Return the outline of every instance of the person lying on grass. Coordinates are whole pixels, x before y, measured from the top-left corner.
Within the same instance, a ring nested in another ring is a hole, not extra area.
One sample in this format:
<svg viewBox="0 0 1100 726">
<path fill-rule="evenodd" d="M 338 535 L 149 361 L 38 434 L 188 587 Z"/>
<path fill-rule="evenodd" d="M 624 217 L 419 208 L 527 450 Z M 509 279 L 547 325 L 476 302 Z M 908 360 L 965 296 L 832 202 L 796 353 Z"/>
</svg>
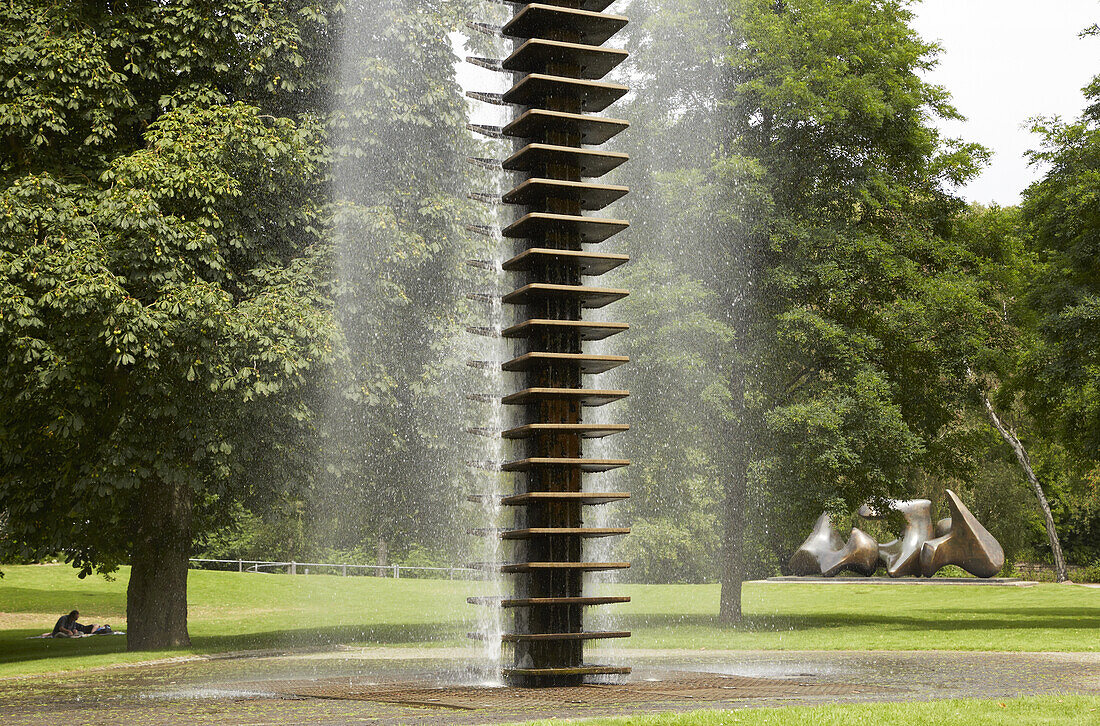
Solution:
<svg viewBox="0 0 1100 726">
<path fill-rule="evenodd" d="M 60 617 L 56 623 L 51 634 L 54 637 L 80 637 L 84 635 L 89 635 L 112 632 L 109 625 L 85 624 L 78 623 L 79 613 L 76 609 L 69 613 Z"/>
</svg>

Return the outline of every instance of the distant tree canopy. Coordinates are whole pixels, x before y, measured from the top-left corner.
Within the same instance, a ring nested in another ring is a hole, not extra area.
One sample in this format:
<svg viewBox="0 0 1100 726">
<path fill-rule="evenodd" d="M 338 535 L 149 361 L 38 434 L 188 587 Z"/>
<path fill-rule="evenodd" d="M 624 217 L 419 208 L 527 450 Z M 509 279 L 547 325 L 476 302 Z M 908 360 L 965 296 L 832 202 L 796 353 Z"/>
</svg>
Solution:
<svg viewBox="0 0 1100 726">
<path fill-rule="evenodd" d="M 186 643 L 186 573 L 194 534 L 217 523 L 230 501 L 280 497 L 287 480 L 269 473 L 301 465 L 300 440 L 309 412 L 302 392 L 306 377 L 328 356 L 330 321 L 322 295 L 326 158 L 320 114 L 327 105 L 330 41 L 324 4 L 315 2 L 17 2 L 0 6 L 0 411 L 0 509 L 5 512 L 3 555 L 29 557 L 60 551 L 84 572 L 131 563 L 127 636 L 131 649 Z"/>
<path fill-rule="evenodd" d="M 1033 161 L 1049 169 L 1043 178 L 1026 190 L 1022 211 L 1044 266 L 1031 290 L 1030 304 L 1038 316 L 1038 327 L 1046 346 L 1029 363 L 1031 372 L 1028 401 L 1031 408 L 1044 424 L 1053 428 L 1077 455 L 1096 461 L 1100 451 L 1100 75 L 1085 90 L 1088 105 L 1084 114 L 1073 122 L 1050 118 L 1037 123 L 1035 130 L 1042 135 L 1043 147 L 1031 155 Z"/>
<path fill-rule="evenodd" d="M 454 527 L 461 478 L 467 475 L 461 444 L 478 444 L 461 426 L 473 426 L 458 402 L 465 403 L 465 358 L 458 355 L 458 340 L 469 323 L 467 293 L 477 289 L 465 260 L 477 256 L 465 224 L 475 220 L 466 193 L 477 188 L 467 177 L 476 142 L 466 129 L 467 103 L 455 78 L 455 57 L 447 32 L 465 19 L 463 3 L 348 2 L 339 81 L 329 124 L 334 173 L 333 232 L 338 254 L 332 274 L 341 352 L 320 429 L 322 480 L 309 503 L 310 548 L 371 557 L 378 542 L 398 556 L 418 546 L 435 552 L 454 550 L 456 530 L 465 536 L 465 527 Z"/>
<path fill-rule="evenodd" d="M 714 581 L 722 561 L 721 483 L 729 463 L 726 426 L 731 412 L 729 385 L 735 332 L 714 283 L 716 254 L 723 242 L 724 183 L 712 171 L 716 153 L 724 149 L 728 120 L 720 105 L 729 93 L 724 61 L 729 40 L 723 3 L 634 0 L 625 10 L 631 21 L 625 30 L 625 47 L 630 53 L 619 78 L 634 90 L 628 104 L 613 113 L 630 121 L 632 127 L 614 140 L 631 157 L 616 180 L 631 187 L 615 215 L 630 220 L 631 229 L 620 237 L 632 259 L 612 284 L 632 291 L 620 308 L 632 331 L 613 339 L 617 350 L 630 355 L 631 363 L 622 369 L 622 383 L 610 387 L 630 388 L 631 397 L 616 405 L 616 418 L 633 424 L 621 445 L 633 463 L 625 472 L 633 496 L 613 511 L 632 532 L 622 543 L 621 558 L 633 562 L 627 576 L 643 581 Z"/>
</svg>

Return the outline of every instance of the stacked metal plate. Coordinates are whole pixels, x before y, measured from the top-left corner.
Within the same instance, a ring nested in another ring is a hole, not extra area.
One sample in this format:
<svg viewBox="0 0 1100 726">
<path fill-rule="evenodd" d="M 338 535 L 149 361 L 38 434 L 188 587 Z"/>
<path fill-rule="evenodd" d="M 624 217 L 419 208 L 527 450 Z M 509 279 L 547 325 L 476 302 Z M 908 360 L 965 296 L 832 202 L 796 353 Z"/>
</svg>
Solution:
<svg viewBox="0 0 1100 726">
<path fill-rule="evenodd" d="M 611 0 L 550 0 L 540 3 L 515 2 L 515 15 L 499 31 L 513 42 L 513 51 L 498 66 L 513 75 L 513 86 L 494 100 L 514 106 L 513 118 L 499 133 L 514 140 L 514 151 L 501 165 L 516 176 L 516 184 L 501 200 L 515 209 L 514 220 L 503 229 L 503 239 L 516 247 L 503 268 L 515 278 L 514 290 L 503 297 L 504 304 L 519 306 L 518 322 L 501 333 L 516 341 L 516 356 L 502 365 L 524 383 L 502 398 L 505 405 L 520 407 L 522 423 L 502 432 L 517 454 L 501 468 L 518 476 L 516 493 L 501 499 L 514 513 L 514 528 L 479 532 L 512 542 L 510 562 L 496 565 L 513 579 L 512 594 L 503 599 L 473 598 L 478 604 L 504 607 L 514 616 L 502 639 L 513 648 L 512 664 L 503 671 L 510 684 L 528 686 L 576 685 L 593 675 L 630 673 L 628 667 L 586 664 L 583 645 L 590 640 L 629 637 L 628 632 L 585 629 L 584 614 L 588 606 L 625 602 L 629 597 L 585 596 L 584 573 L 627 568 L 629 563 L 588 561 L 585 556 L 584 540 L 626 534 L 629 529 L 585 526 L 586 511 L 621 500 L 628 495 L 585 485 L 584 477 L 628 465 L 628 460 L 586 457 L 584 442 L 627 430 L 626 424 L 585 423 L 585 410 L 623 399 L 629 392 L 593 387 L 587 379 L 628 362 L 625 356 L 586 354 L 585 341 L 602 340 L 628 329 L 626 324 L 586 319 L 586 311 L 615 304 L 629 293 L 625 290 L 599 286 L 594 279 L 628 261 L 625 255 L 601 251 L 609 239 L 628 227 L 627 221 L 599 216 L 599 211 L 627 194 L 627 188 L 597 181 L 624 162 L 628 156 L 598 148 L 629 126 L 626 121 L 600 114 L 629 91 L 626 86 L 601 80 L 627 57 L 625 52 L 602 45 L 626 25 L 627 18 L 604 12 Z"/>
</svg>

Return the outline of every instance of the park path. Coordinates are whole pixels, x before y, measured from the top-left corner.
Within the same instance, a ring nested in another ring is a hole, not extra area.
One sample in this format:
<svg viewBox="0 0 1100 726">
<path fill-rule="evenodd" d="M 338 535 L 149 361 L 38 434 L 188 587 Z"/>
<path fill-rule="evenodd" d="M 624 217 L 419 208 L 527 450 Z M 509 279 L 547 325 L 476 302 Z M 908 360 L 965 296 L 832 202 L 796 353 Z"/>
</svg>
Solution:
<svg viewBox="0 0 1100 726">
<path fill-rule="evenodd" d="M 620 651 L 617 656 L 634 664 L 633 688 L 562 689 L 561 693 L 454 685 L 471 680 L 464 651 L 389 648 L 274 654 L 257 657 L 180 662 L 0 682 L 0 722 L 8 726 L 68 726 L 72 724 L 240 724 L 273 726 L 346 724 L 366 721 L 384 725 L 504 723 L 557 716 L 573 718 L 658 711 L 951 698 L 1005 698 L 1014 696 L 1070 693 L 1100 695 L 1100 653 L 1020 653 L 924 651 Z M 405 703 L 372 701 L 396 690 L 409 693 Z M 685 683 L 700 686 L 694 690 L 681 688 Z"/>
</svg>

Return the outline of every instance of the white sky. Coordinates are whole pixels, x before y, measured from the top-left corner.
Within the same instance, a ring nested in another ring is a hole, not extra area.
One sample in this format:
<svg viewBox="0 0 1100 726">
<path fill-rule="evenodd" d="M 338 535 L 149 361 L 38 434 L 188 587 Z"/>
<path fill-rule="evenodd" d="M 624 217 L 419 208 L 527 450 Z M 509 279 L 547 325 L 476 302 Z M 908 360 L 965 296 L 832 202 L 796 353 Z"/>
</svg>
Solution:
<svg viewBox="0 0 1100 726">
<path fill-rule="evenodd" d="M 938 67 L 928 79 L 950 90 L 956 106 L 968 121 L 944 126 L 947 133 L 984 144 L 995 153 L 988 169 L 962 191 L 966 198 L 975 202 L 1008 205 L 1018 203 L 1020 193 L 1040 172 L 1028 166 L 1023 153 L 1037 145 L 1039 139 L 1026 130 L 1027 119 L 1039 115 L 1077 116 L 1085 106 L 1081 90 L 1100 69 L 1100 37 L 1078 38 L 1079 31 L 1100 21 L 1099 0 L 924 0 L 914 8 L 917 14 L 916 30 L 926 39 L 938 41 L 944 48 Z"/>
<path fill-rule="evenodd" d="M 1038 139 L 1027 130 L 1027 119 L 1040 115 L 1060 115 L 1069 119 L 1079 114 L 1085 104 L 1081 90 L 1100 69 L 1100 37 L 1078 38 L 1079 31 L 1100 21 L 1100 0 L 924 0 L 914 5 L 917 31 L 926 39 L 939 42 L 943 49 L 938 67 L 929 76 L 930 81 L 946 87 L 966 121 L 944 125 L 946 134 L 981 143 L 994 152 L 989 168 L 961 192 L 969 201 L 1010 205 L 1019 202 L 1020 192 L 1040 174 L 1028 165 L 1024 153 L 1038 144 Z M 468 89 L 501 91 L 502 75 L 459 63 L 459 82 Z M 496 123 L 495 110 L 475 102 L 475 122 Z M 461 34 L 451 36 L 458 55 L 463 58 Z"/>
</svg>

